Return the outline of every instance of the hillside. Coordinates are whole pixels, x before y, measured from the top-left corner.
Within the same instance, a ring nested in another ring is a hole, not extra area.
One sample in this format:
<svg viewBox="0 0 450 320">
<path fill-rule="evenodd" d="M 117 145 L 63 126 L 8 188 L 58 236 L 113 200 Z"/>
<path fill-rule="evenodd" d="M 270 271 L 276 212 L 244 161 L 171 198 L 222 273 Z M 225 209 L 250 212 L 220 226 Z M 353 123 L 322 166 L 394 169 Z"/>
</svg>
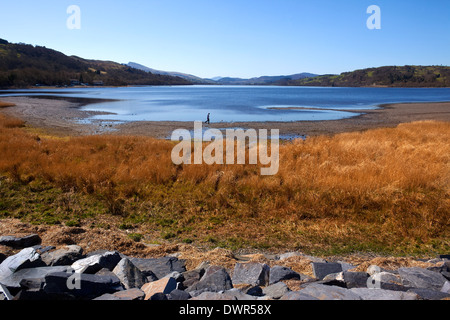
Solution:
<svg viewBox="0 0 450 320">
<path fill-rule="evenodd" d="M 280 81 L 276 84 L 282 85 L 303 86 L 319 86 L 342 87 L 368 87 L 375 86 L 398 87 L 450 87 L 450 67 L 444 66 L 385 66 L 387 67 L 371 68 L 359 70 L 351 72 L 346 72 L 339 75 L 324 75 L 312 78 L 308 78 L 290 81 Z"/>
<path fill-rule="evenodd" d="M 154 74 L 165 75 L 173 76 L 175 77 L 179 77 L 189 81 L 195 84 L 215 84 L 214 81 L 208 79 L 204 79 L 196 76 L 195 75 L 187 74 L 179 72 L 174 72 L 164 71 L 153 69 L 137 63 L 133 62 L 129 62 L 127 65 L 130 67 L 141 70 L 146 72 L 150 72 Z"/>
<path fill-rule="evenodd" d="M 51 86 L 63 86 L 73 84 L 83 83 L 91 85 L 98 84 L 109 86 L 140 85 L 181 85 L 192 84 L 188 80 L 168 75 L 153 74 L 114 62 L 109 61 L 89 60 L 74 56 L 68 56 L 60 52 L 45 47 L 22 44 L 12 44 L 5 40 L 0 39 L 0 88 L 12 88 L 16 87 L 20 88 L 38 85 Z"/>
<path fill-rule="evenodd" d="M 316 74 L 306 73 L 299 73 L 299 74 L 276 76 L 264 76 L 247 79 L 237 78 L 233 78 L 227 77 L 219 78 L 215 81 L 219 84 L 226 85 L 272 85 L 281 84 L 285 82 L 295 81 L 295 80 L 307 78 L 313 78 L 317 76 Z"/>
</svg>

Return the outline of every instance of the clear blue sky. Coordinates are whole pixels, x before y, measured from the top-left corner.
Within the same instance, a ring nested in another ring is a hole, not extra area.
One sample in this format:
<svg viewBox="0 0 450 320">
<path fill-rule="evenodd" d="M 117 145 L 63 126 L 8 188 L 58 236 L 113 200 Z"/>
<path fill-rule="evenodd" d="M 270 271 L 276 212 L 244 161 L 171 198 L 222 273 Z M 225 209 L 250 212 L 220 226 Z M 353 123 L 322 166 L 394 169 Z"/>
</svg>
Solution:
<svg viewBox="0 0 450 320">
<path fill-rule="evenodd" d="M 22 42 L 49 47 L 65 53 L 93 59 L 112 60 L 122 63 L 135 62 L 157 69 L 189 73 L 204 77 L 224 76 L 249 77 L 264 75 L 281 75 L 303 72 L 320 73 L 339 73 L 356 69 L 386 65 L 450 65 L 450 0 L 284 0 L 130 0 L 126 1 L 84 0 L 32 0 L 10 1 L 2 0 L 0 4 L 0 37 L 12 42 Z M 370 15 L 365 12 L 373 3 L 381 8 L 382 30 L 370 30 L 365 26 Z M 69 16 L 66 12 L 69 5 L 78 5 L 81 10 L 81 30 L 69 30 L 66 26 L 66 21 Z"/>
</svg>

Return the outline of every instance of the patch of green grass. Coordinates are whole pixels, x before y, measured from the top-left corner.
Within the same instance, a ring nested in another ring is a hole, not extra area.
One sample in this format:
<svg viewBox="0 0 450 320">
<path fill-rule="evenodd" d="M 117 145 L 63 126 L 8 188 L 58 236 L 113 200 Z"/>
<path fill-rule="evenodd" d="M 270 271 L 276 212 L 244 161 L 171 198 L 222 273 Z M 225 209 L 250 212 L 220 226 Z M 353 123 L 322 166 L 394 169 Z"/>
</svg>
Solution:
<svg viewBox="0 0 450 320">
<path fill-rule="evenodd" d="M 130 224 L 123 223 L 121 224 L 120 224 L 118 228 L 121 230 L 128 230 L 136 228 L 134 226 Z"/>
<path fill-rule="evenodd" d="M 136 242 L 140 242 L 144 237 L 142 234 L 138 233 L 132 233 L 128 235 L 128 239 L 129 238 Z"/>
<path fill-rule="evenodd" d="M 100 203 L 92 197 L 80 194 L 64 192 L 61 188 L 55 187 L 50 184 L 41 182 L 34 180 L 29 183 L 20 183 L 5 179 L 0 184 L 0 217 L 5 218 L 16 218 L 34 224 L 44 224 L 51 225 L 60 224 L 65 221 L 65 225 L 79 225 L 82 219 L 95 217 L 95 215 L 104 213 L 105 211 Z"/>
<path fill-rule="evenodd" d="M 175 222 L 173 219 L 163 218 L 157 218 L 155 222 L 156 224 L 162 227 L 168 227 L 172 226 Z"/>
<path fill-rule="evenodd" d="M 66 221 L 65 224 L 66 226 L 71 227 L 80 227 L 81 225 L 80 221 L 78 220 L 68 220 L 70 221 Z"/>
</svg>

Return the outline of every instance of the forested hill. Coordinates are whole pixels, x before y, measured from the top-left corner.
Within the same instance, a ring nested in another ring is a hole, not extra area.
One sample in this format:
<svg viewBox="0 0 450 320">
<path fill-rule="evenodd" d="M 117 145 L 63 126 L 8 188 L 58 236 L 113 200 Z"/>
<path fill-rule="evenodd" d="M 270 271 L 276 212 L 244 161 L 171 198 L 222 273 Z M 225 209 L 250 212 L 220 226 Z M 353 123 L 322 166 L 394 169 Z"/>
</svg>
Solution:
<svg viewBox="0 0 450 320">
<path fill-rule="evenodd" d="M 129 85 L 183 85 L 192 83 L 182 78 L 171 76 L 154 74 L 133 68 L 119 63 L 107 61 L 89 60 L 73 56 L 69 56 L 57 51 L 43 47 L 24 44 L 13 44 L 0 38 L 0 88 L 23 88 L 37 85 L 50 86 L 62 86 L 81 83 L 89 85 L 122 86 Z"/>
<path fill-rule="evenodd" d="M 311 78 L 300 79 L 296 80 L 279 82 L 278 85 L 305 86 L 318 86 L 341 87 L 374 87 L 378 86 L 389 87 L 450 87 L 450 67 L 446 66 L 385 66 L 387 67 L 372 68 L 343 73 L 339 75 L 324 75 Z"/>
</svg>

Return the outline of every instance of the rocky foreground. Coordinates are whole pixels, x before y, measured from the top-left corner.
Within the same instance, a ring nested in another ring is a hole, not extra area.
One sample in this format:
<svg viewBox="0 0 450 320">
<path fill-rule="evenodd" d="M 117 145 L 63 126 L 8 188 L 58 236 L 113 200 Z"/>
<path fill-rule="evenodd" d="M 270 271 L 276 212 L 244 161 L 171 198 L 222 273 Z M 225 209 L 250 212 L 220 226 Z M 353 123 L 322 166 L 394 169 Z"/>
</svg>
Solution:
<svg viewBox="0 0 450 320">
<path fill-rule="evenodd" d="M 362 271 L 350 264 L 342 261 L 332 262 L 295 252 L 274 256 L 272 266 L 259 262 L 237 262 L 232 269 L 217 265 L 211 265 L 209 261 L 204 261 L 195 268 L 187 269 L 185 260 L 178 258 L 176 254 L 158 258 L 140 258 L 127 256 L 116 251 L 96 251 L 85 255 L 82 248 L 74 244 L 59 249 L 42 245 L 38 234 L 19 238 L 8 236 L 0 237 L 0 245 L 20 250 L 16 253 L 8 256 L 0 253 L 0 300 L 445 300 L 450 299 L 450 256 L 440 256 L 431 260 L 424 261 L 428 267 L 404 267 L 388 270 L 376 265 L 371 265 Z M 311 265 L 313 276 L 299 273 L 285 265 L 287 260 L 296 256 L 309 259 Z"/>
</svg>

